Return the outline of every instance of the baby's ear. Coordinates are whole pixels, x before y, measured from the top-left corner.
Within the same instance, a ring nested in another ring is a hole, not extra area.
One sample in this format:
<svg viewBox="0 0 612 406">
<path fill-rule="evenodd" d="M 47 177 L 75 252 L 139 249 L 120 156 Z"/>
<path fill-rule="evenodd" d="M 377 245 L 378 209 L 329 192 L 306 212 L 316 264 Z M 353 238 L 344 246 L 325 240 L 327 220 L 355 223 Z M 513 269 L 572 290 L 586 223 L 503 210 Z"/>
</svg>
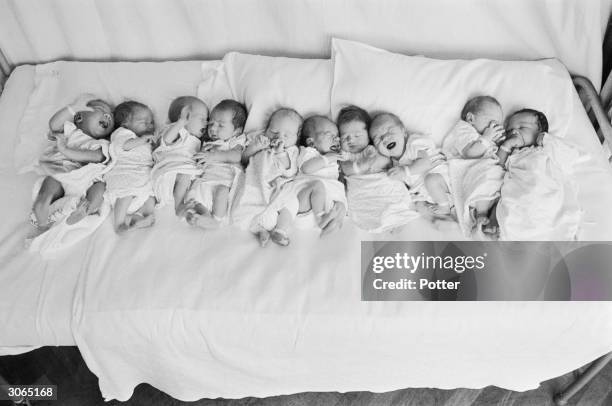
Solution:
<svg viewBox="0 0 612 406">
<path fill-rule="evenodd" d="M 474 114 L 472 112 L 468 112 L 466 115 L 465 121 L 471 124 L 473 123 L 474 119 Z"/>
<path fill-rule="evenodd" d="M 307 137 L 306 140 L 306 146 L 311 147 L 315 146 L 314 145 L 314 141 L 312 137 Z"/>
<path fill-rule="evenodd" d="M 244 132 L 244 128 L 242 127 L 236 127 L 234 130 L 233 135 L 236 136 L 240 135 Z"/>
</svg>

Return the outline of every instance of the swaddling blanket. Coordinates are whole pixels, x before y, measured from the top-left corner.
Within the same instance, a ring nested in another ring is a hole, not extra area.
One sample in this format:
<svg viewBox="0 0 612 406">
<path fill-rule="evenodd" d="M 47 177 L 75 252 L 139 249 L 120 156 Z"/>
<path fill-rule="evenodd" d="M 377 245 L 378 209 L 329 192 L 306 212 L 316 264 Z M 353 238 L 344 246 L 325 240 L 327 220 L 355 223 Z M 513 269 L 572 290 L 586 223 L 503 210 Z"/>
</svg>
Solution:
<svg viewBox="0 0 612 406">
<path fill-rule="evenodd" d="M 230 209 L 228 215 L 231 216 L 232 203 L 235 198 L 243 176 L 243 169 L 239 163 L 216 162 L 205 162 L 202 166 L 199 177 L 195 177 L 186 197 L 186 200 L 192 200 L 200 203 L 210 210 L 212 210 L 213 202 L 213 196 L 215 188 L 219 186 L 223 186 L 229 188 L 228 200 Z M 238 147 L 244 148 L 246 144 L 246 135 L 242 134 L 231 138 L 227 140 L 218 140 L 204 143 L 202 147 L 203 151 L 213 150 L 222 151 L 229 151 Z"/>
<path fill-rule="evenodd" d="M 279 159 L 279 155 L 271 148 L 265 149 L 257 153 L 250 158 L 249 163 L 245 171 L 244 185 L 238 198 L 234 199 L 233 212 L 232 221 L 242 229 L 250 229 L 254 218 L 263 211 L 270 202 L 276 192 L 277 194 L 283 184 L 295 177 L 297 172 L 297 159 L 299 152 L 298 147 L 293 146 L 285 149 L 284 152 L 288 155 L 290 163 L 289 168 L 284 168 Z"/>
<path fill-rule="evenodd" d="M 542 146 L 524 147 L 509 157 L 506 165 L 507 169 L 501 190 L 501 195 L 497 210 L 497 217 L 500 229 L 500 238 L 504 240 L 572 240 L 576 238 L 581 216 L 581 211 L 577 197 L 577 189 L 572 180 L 573 174 L 573 165 L 577 162 L 580 155 L 577 150 L 557 137 L 545 135 Z"/>
<path fill-rule="evenodd" d="M 443 142 L 442 150 L 448 161 L 450 186 L 460 228 L 465 236 L 471 236 L 475 220 L 470 211 L 478 201 L 493 201 L 499 197 L 504 174 L 503 168 L 498 163 L 498 159 L 496 155 L 497 147 L 494 143 L 484 141 L 474 127 L 465 121 L 461 119 L 446 137 Z M 488 147 L 482 158 L 472 159 L 463 158 L 463 153 L 466 147 L 479 140 Z"/>
<path fill-rule="evenodd" d="M 154 195 L 151 182 L 151 169 L 153 165 L 152 150 L 151 145 L 148 143 L 137 146 L 129 150 L 125 150 L 124 146 L 127 141 L 138 138 L 133 131 L 120 127 L 111 134 L 111 141 L 110 152 L 112 160 L 110 168 L 103 178 L 107 184 L 107 196 L 112 204 L 119 198 L 131 196 L 135 196 L 128 210 L 129 212 L 133 212 L 140 208 L 149 197 Z"/>
<path fill-rule="evenodd" d="M 57 141 L 53 141 L 45 150 L 40 159 L 36 170 L 43 175 L 51 176 L 62 184 L 64 191 L 64 195 L 71 195 L 80 196 L 84 195 L 87 189 L 97 180 L 101 179 L 102 174 L 106 171 L 108 163 L 110 159 L 109 148 L 109 141 L 104 139 L 94 139 L 76 127 L 74 123 L 68 121 L 64 123 L 63 132 L 64 139 L 68 148 L 80 150 L 101 150 L 104 156 L 103 162 L 97 163 L 84 163 L 75 161 L 70 159 L 60 152 L 57 146 Z M 42 183 L 42 180 L 35 185 L 35 192 L 37 193 Z"/>
<path fill-rule="evenodd" d="M 70 159 L 60 152 L 57 146 L 57 140 L 53 141 L 43 152 L 36 169 L 41 175 L 50 176 L 60 182 L 64 191 L 64 195 L 52 203 L 49 208 L 49 221 L 54 224 L 50 229 L 29 241 L 29 251 L 38 252 L 44 257 L 48 257 L 61 250 L 70 247 L 88 236 L 104 221 L 110 210 L 104 202 L 97 215 L 88 216 L 77 223 L 70 225 L 66 223 L 66 218 L 75 208 L 90 186 L 95 182 L 101 180 L 110 159 L 109 146 L 109 141 L 104 139 L 94 139 L 76 127 L 74 123 L 68 121 L 64 123 L 63 135 L 67 148 L 82 150 L 100 150 L 105 158 L 101 163 L 82 163 Z M 41 177 L 34 185 L 32 199 L 35 200 L 45 178 Z"/>
<path fill-rule="evenodd" d="M 395 180 L 389 178 L 385 172 L 372 174 L 346 176 L 347 187 L 348 215 L 355 224 L 362 229 L 371 232 L 384 232 L 406 224 L 419 217 L 419 213 L 415 210 L 411 195 L 403 182 Z"/>
<path fill-rule="evenodd" d="M 160 144 L 153 153 L 153 157 L 155 164 L 151 172 L 151 177 L 153 189 L 159 205 L 162 206 L 173 202 L 173 190 L 177 174 L 183 174 L 193 177 L 198 176 L 203 171 L 197 166 L 193 157 L 200 149 L 201 141 L 183 128 L 178 131 L 178 139 L 174 142 L 170 144 L 166 143 L 163 137 L 160 137 Z"/>
<path fill-rule="evenodd" d="M 276 217 L 279 211 L 285 207 L 294 218 L 298 213 L 299 206 L 298 195 L 301 191 L 319 181 L 325 190 L 325 210 L 329 211 L 335 202 L 343 203 L 346 208 L 347 204 L 344 185 L 338 180 L 339 174 L 338 162 L 330 157 L 326 165 L 311 173 L 307 174 L 302 171 L 303 165 L 311 159 L 323 157 L 315 148 L 309 147 L 301 147 L 297 162 L 298 170 L 298 174 L 294 179 L 284 183 L 272 199 L 269 204 L 253 221 L 250 228 L 255 231 L 261 228 L 271 230 L 276 223 Z"/>
</svg>

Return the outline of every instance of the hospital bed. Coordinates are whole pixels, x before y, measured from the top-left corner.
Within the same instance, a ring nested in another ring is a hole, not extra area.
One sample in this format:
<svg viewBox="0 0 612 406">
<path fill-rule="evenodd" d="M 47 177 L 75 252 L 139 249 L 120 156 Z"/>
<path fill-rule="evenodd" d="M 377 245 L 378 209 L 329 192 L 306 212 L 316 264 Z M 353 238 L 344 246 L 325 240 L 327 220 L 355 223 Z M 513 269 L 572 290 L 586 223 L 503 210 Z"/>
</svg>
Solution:
<svg viewBox="0 0 612 406">
<path fill-rule="evenodd" d="M 475 9 L 472 22 L 455 19 L 463 6 L 444 1 L 387 2 L 383 7 L 369 2 L 315 1 L 293 2 L 267 1 L 145 2 L 80 2 L 82 9 L 75 10 L 69 1 L 40 3 L 1 1 L 0 48 L 5 55 L 0 65 L 8 77 L 0 101 L 0 135 L 4 141 L 0 159 L 3 223 L 0 227 L 0 341 L 2 354 L 18 353 L 42 346 L 77 345 L 90 369 L 98 376 L 104 398 L 126 400 L 138 384 L 145 381 L 180 400 L 220 397 L 266 396 L 307 391 L 387 391 L 405 387 L 474 388 L 490 385 L 525 391 L 612 351 L 612 305 L 608 302 L 360 302 L 360 240 L 462 240 L 458 229 L 436 230 L 418 219 L 394 234 L 370 234 L 349 222 L 338 232 L 321 241 L 312 230 L 298 231 L 290 248 L 261 251 L 248 233 L 233 228 L 205 234 L 177 222 L 170 211 L 159 211 L 156 227 L 117 239 L 108 221 L 90 237 L 57 256 L 46 257 L 26 252 L 23 245 L 35 174 L 21 172 L 31 160 L 41 123 L 75 91 L 91 89 L 103 83 L 111 99 L 134 98 L 148 101 L 161 121 L 168 101 L 181 94 L 194 94 L 202 80 L 203 65 L 231 51 L 315 58 L 329 58 L 332 35 L 360 41 L 396 52 L 446 58 L 527 60 L 556 57 L 567 66 L 579 91 L 572 91 L 567 133 L 595 158 L 579 168 L 580 199 L 585 215 L 579 238 L 587 240 L 612 240 L 612 219 L 608 216 L 612 193 L 606 186 L 612 179 L 599 142 L 611 135 L 595 90 L 601 86 L 601 44 L 610 4 L 600 1 L 573 2 L 517 1 L 466 2 Z M 81 13 L 93 19 L 79 34 L 62 22 L 78 19 Z M 214 15 L 232 15 L 239 23 L 229 34 Z M 34 6 L 58 18 L 41 27 Z M 583 99 L 598 124 L 599 137 L 579 100 Z M 113 63 L 108 60 L 157 60 L 161 62 Z M 44 62 L 71 58 L 81 62 Z"/>
</svg>

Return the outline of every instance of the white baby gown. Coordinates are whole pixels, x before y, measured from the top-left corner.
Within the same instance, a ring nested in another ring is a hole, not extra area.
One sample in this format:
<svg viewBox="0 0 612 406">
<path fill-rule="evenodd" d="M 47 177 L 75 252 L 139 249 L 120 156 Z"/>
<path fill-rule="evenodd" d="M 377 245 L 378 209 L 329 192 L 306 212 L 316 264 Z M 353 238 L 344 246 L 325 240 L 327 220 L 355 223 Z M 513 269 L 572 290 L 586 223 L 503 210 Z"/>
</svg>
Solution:
<svg viewBox="0 0 612 406">
<path fill-rule="evenodd" d="M 138 210 L 146 201 L 149 197 L 154 196 L 151 180 L 151 170 L 153 165 L 152 148 L 150 144 L 146 143 L 127 151 L 123 149 L 123 145 L 129 140 L 138 138 L 134 132 L 125 128 L 120 127 L 111 134 L 110 154 L 112 159 L 112 162 L 109 169 L 103 177 L 107 184 L 106 194 L 108 199 L 113 205 L 118 198 L 134 196 L 127 213 L 132 213 Z"/>
<path fill-rule="evenodd" d="M 559 138 L 546 134 L 542 146 L 534 146 L 522 148 L 508 157 L 506 165 L 507 169 L 501 191 L 501 195 L 497 208 L 497 218 L 500 229 L 500 239 L 513 241 L 522 240 L 562 241 L 576 239 L 582 213 L 579 205 L 576 186 L 573 181 L 573 167 L 581 156 L 577 150 Z"/>
<path fill-rule="evenodd" d="M 167 144 L 161 136 L 160 139 L 160 144 L 153 152 L 153 158 L 155 163 L 151 172 L 151 178 L 153 190 L 158 203 L 160 207 L 174 202 L 173 192 L 177 174 L 189 175 L 192 180 L 202 173 L 202 169 L 198 167 L 193 157 L 200 149 L 201 142 L 200 139 L 192 135 L 185 129 L 181 128 L 178 133 L 178 139 L 171 144 Z"/>
<path fill-rule="evenodd" d="M 442 150 L 447 158 L 449 177 L 458 222 L 462 231 L 465 236 L 471 236 L 474 224 L 474 220 L 469 210 L 479 201 L 493 201 L 499 197 L 504 175 L 504 171 L 496 155 L 497 147 L 492 143 L 482 158 L 471 159 L 462 157 L 462 152 L 466 146 L 479 139 L 480 135 L 473 126 L 461 119 L 449 134 L 444 138 Z"/>
<path fill-rule="evenodd" d="M 301 169 L 305 162 L 318 157 L 322 156 L 315 148 L 307 147 L 301 147 L 299 151 L 299 155 L 297 159 L 298 173 L 294 179 L 282 185 L 279 191 L 270 202 L 264 211 L 254 218 L 250 227 L 252 231 L 256 231 L 262 228 L 269 230 L 273 228 L 276 223 L 276 218 L 279 211 L 285 207 L 294 219 L 298 213 L 299 205 L 298 196 L 299 192 L 314 182 L 321 182 L 325 189 L 326 198 L 325 205 L 325 210 L 328 211 L 332 208 L 335 202 L 340 202 L 347 206 L 346 196 L 344 186 L 338 179 L 339 175 L 339 170 L 337 160 L 329 160 L 326 165 L 315 172 L 310 174 L 303 173 Z"/>
<path fill-rule="evenodd" d="M 242 166 L 238 163 L 210 162 L 205 162 L 201 170 L 199 176 L 195 177 L 191 186 L 186 195 L 186 201 L 192 200 L 201 204 L 209 210 L 212 210 L 214 190 L 219 186 L 224 186 L 229 188 L 229 193 L 228 202 L 229 207 L 228 214 L 224 220 L 227 222 L 231 216 L 232 205 L 243 176 L 243 171 Z M 219 140 L 207 142 L 201 147 L 203 151 L 209 146 L 214 146 L 216 150 L 223 151 L 229 151 L 239 146 L 244 147 L 246 143 L 246 137 L 244 134 L 225 140 Z"/>
</svg>

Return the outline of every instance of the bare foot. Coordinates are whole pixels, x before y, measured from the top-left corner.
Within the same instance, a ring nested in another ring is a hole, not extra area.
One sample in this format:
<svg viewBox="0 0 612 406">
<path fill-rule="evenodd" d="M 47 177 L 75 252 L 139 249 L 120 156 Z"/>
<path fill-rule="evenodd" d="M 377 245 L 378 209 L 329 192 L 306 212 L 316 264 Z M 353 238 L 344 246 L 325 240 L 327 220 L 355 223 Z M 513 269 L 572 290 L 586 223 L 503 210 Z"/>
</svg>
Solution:
<svg viewBox="0 0 612 406">
<path fill-rule="evenodd" d="M 134 214 L 132 217 L 129 228 L 136 228 L 134 229 L 151 227 L 155 222 L 155 215 L 151 214 L 145 216 L 140 214 Z"/>
<path fill-rule="evenodd" d="M 74 211 L 67 217 L 66 222 L 69 226 L 77 223 L 83 219 L 88 215 L 89 204 L 88 199 L 82 198 L 77 205 Z"/>
<path fill-rule="evenodd" d="M 270 240 L 270 233 L 266 230 L 261 230 L 256 233 L 260 246 L 263 248 L 267 246 Z"/>
<path fill-rule="evenodd" d="M 281 246 L 287 246 L 290 244 L 290 240 L 287 234 L 284 230 L 275 228 L 275 229 L 270 232 L 269 235 L 271 240 L 275 243 Z"/>
<path fill-rule="evenodd" d="M 185 217 L 188 210 L 189 209 L 193 207 L 194 202 L 191 204 L 185 203 L 181 203 L 175 206 L 175 214 L 180 218 L 181 218 Z"/>
<path fill-rule="evenodd" d="M 200 214 L 193 210 L 187 210 L 185 217 L 188 224 L 199 227 L 205 229 L 214 229 L 219 228 L 219 222 L 210 215 L 209 213 L 205 214 Z"/>
</svg>

